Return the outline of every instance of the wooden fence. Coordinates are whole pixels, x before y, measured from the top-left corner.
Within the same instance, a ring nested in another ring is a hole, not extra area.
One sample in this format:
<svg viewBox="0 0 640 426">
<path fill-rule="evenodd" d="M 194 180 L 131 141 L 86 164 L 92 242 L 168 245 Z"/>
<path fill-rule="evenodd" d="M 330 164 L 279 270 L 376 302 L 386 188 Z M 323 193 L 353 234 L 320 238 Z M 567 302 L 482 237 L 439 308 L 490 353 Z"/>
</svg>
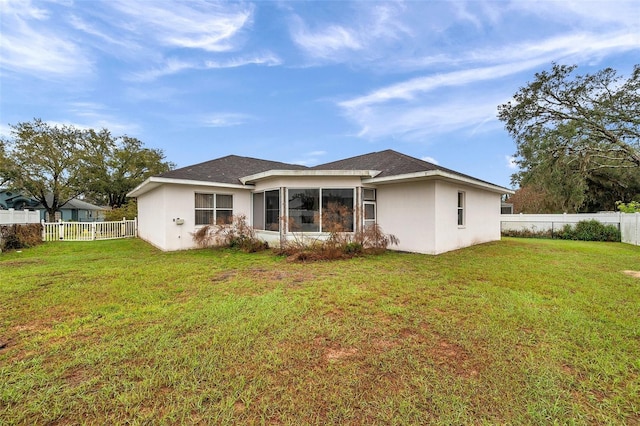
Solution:
<svg viewBox="0 0 640 426">
<path fill-rule="evenodd" d="M 63 222 L 47 223 L 42 220 L 42 235 L 43 241 L 88 241 L 137 237 L 137 219 L 131 220 L 127 220 L 123 219 L 122 221 L 97 222 Z"/>
</svg>

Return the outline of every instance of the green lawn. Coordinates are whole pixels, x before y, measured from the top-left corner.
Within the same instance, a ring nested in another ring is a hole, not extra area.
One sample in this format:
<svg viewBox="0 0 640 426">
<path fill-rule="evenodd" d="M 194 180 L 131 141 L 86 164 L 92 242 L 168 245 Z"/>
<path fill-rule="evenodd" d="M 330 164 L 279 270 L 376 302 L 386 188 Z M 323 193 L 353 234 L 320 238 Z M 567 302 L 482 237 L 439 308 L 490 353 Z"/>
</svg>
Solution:
<svg viewBox="0 0 640 426">
<path fill-rule="evenodd" d="M 35 249 L 0 254 L 0 424 L 416 424 L 427 423 L 454 424 L 640 424 L 640 280 L 622 272 L 626 270 L 640 271 L 640 247 L 621 244 L 524 239 L 508 239 L 433 257 L 399 252 L 341 261 L 298 264 L 273 255 L 204 250 L 163 254 L 139 240 L 48 243 Z"/>
</svg>

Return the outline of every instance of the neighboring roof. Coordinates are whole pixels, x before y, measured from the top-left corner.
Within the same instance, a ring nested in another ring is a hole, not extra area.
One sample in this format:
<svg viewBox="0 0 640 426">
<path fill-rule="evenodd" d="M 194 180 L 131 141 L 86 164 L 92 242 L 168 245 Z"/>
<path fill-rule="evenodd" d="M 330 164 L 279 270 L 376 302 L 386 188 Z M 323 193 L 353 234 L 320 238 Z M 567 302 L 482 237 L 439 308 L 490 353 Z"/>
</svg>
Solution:
<svg viewBox="0 0 640 426">
<path fill-rule="evenodd" d="M 94 205 L 90 203 L 77 199 L 71 199 L 59 208 L 59 210 L 67 210 L 71 209 L 86 210 L 94 210 L 92 211 L 106 210 L 106 208 Z M 50 203 L 53 201 L 53 195 L 49 193 L 46 197 L 47 202 Z M 34 208 L 44 208 L 40 203 L 39 205 Z"/>
<path fill-rule="evenodd" d="M 241 178 L 245 176 L 257 174 L 270 170 L 298 170 L 309 169 L 305 166 L 233 155 L 229 155 L 221 158 L 169 171 L 158 176 L 158 177 L 184 180 L 192 180 L 206 182 L 215 182 L 231 184 L 241 184 Z"/>
<path fill-rule="evenodd" d="M 151 177 L 126 195 L 136 197 L 163 184 L 168 183 L 212 186 L 219 185 L 230 187 L 243 187 L 258 180 L 275 176 L 359 176 L 363 178 L 363 182 L 380 184 L 421 179 L 436 178 L 463 182 L 496 192 L 509 193 L 513 191 L 431 163 L 389 149 L 382 151 L 366 154 L 315 166 L 310 168 L 305 166 L 232 155 L 170 171 L 157 176 Z"/>
</svg>

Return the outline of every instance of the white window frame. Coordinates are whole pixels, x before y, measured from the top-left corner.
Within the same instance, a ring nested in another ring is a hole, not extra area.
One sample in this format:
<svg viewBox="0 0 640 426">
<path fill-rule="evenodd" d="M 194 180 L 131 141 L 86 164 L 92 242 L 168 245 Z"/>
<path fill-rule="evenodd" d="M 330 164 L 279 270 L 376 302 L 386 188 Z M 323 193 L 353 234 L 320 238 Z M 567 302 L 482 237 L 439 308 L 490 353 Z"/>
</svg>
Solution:
<svg viewBox="0 0 640 426">
<path fill-rule="evenodd" d="M 230 212 L 230 217 L 234 216 L 233 215 L 233 209 L 234 199 L 233 194 L 226 193 L 204 192 L 194 192 L 194 220 L 195 226 L 200 226 L 213 225 L 217 224 L 218 220 L 218 213 L 223 211 L 226 212 Z M 213 200 L 213 207 L 196 207 L 196 199 L 198 195 L 211 195 Z M 212 212 L 213 219 L 213 223 L 198 223 L 197 212 L 199 211 L 208 211 Z M 231 207 L 218 207 L 218 196 L 227 196 L 231 197 Z"/>
<path fill-rule="evenodd" d="M 340 186 L 338 187 L 290 187 L 286 188 L 286 206 L 287 228 L 287 232 L 293 233 L 300 232 L 320 234 L 324 233 L 323 228 L 322 216 L 323 190 L 333 190 L 331 189 L 349 190 L 353 190 L 353 203 L 352 210 L 353 208 L 352 216 L 354 230 L 346 232 L 354 232 L 355 230 L 356 188 L 354 187 L 346 187 Z M 291 190 L 308 190 L 306 189 L 318 190 L 318 201 L 319 205 L 318 218 L 318 231 L 299 231 L 290 229 L 289 220 L 290 205 L 289 204 Z"/>
<path fill-rule="evenodd" d="M 457 191 L 457 223 L 459 228 L 464 228 L 466 225 L 466 191 Z"/>
</svg>

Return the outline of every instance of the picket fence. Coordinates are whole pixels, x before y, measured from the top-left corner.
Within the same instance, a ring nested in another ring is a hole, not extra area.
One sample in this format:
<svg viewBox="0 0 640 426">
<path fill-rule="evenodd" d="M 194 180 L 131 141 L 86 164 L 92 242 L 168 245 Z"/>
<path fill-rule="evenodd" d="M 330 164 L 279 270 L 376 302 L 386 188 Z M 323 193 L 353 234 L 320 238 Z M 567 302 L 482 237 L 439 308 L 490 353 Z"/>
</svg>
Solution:
<svg viewBox="0 0 640 426">
<path fill-rule="evenodd" d="M 137 219 L 129 220 L 124 219 L 120 221 L 96 222 L 60 222 L 49 223 L 42 221 L 42 237 L 43 241 L 85 241 L 115 239 L 126 238 L 132 238 L 137 236 Z"/>
</svg>

